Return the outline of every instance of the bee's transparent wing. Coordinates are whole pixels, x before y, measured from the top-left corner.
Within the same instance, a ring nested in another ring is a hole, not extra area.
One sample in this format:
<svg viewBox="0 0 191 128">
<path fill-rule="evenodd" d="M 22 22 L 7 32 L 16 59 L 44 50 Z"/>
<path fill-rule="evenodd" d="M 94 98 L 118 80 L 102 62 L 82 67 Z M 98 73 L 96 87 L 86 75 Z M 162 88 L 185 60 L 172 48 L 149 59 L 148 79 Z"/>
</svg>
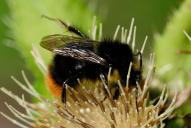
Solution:
<svg viewBox="0 0 191 128">
<path fill-rule="evenodd" d="M 44 37 L 41 42 L 40 45 L 44 48 L 55 53 L 63 56 L 67 56 L 80 60 L 90 61 L 91 62 L 103 65 L 106 65 L 106 63 L 105 59 L 104 59 L 95 53 L 94 54 L 93 50 L 96 46 L 97 42 L 89 39 L 77 37 L 71 36 L 69 36 L 57 34 L 56 35 L 52 35 Z"/>
</svg>

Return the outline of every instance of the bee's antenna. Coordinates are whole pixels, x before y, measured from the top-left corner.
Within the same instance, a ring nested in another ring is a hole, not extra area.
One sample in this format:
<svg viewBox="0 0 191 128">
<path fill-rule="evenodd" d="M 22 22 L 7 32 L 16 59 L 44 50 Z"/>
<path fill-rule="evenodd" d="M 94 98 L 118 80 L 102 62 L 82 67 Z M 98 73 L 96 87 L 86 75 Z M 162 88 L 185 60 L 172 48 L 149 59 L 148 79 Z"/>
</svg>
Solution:
<svg viewBox="0 0 191 128">
<path fill-rule="evenodd" d="M 66 28 L 68 31 L 77 35 L 84 38 L 88 38 L 88 36 L 87 36 L 80 31 L 76 28 L 72 26 L 69 25 L 63 21 L 57 18 L 53 18 L 45 15 L 40 16 L 43 18 L 45 18 L 49 20 L 53 21 L 57 23 L 62 27 Z"/>
<path fill-rule="evenodd" d="M 46 15 L 42 15 L 41 17 L 49 20 L 54 21 L 60 24 L 62 27 L 67 28 L 68 28 L 68 25 L 66 23 L 59 19 L 50 17 Z"/>
</svg>

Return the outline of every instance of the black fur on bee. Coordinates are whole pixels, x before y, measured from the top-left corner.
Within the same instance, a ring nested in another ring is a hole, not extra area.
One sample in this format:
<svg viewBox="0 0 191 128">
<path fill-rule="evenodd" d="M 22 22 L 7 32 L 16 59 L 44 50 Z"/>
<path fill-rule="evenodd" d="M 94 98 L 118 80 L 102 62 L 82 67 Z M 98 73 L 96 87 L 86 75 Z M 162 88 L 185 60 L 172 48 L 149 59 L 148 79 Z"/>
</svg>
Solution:
<svg viewBox="0 0 191 128">
<path fill-rule="evenodd" d="M 86 79 L 94 81 L 100 80 L 100 73 L 107 77 L 110 66 L 112 68 L 111 75 L 115 70 L 118 72 L 120 79 L 119 79 L 123 86 L 127 85 L 126 84 L 127 75 L 131 61 L 133 65 L 130 74 L 129 85 L 136 85 L 141 81 L 142 77 L 142 60 L 137 60 L 137 56 L 142 54 L 134 54 L 130 46 L 129 45 L 116 40 L 108 40 L 96 41 L 92 40 L 86 36 L 77 29 L 71 26 L 67 26 L 64 22 L 58 19 L 51 19 L 61 22 L 70 32 L 75 34 L 77 36 L 63 35 L 59 34 L 51 35 L 44 37 L 41 42 L 40 45 L 46 49 L 52 51 L 55 55 L 52 62 L 50 66 L 50 73 L 53 79 L 59 87 L 64 85 L 62 84 L 66 84 L 74 88 L 79 85 L 77 79 Z M 114 99 L 118 98 L 119 92 L 118 86 L 115 81 L 111 86 L 117 88 L 113 96 Z M 66 100 L 66 94 L 63 90 L 62 99 L 64 103 Z M 140 68 L 134 68 L 138 66 Z"/>
</svg>

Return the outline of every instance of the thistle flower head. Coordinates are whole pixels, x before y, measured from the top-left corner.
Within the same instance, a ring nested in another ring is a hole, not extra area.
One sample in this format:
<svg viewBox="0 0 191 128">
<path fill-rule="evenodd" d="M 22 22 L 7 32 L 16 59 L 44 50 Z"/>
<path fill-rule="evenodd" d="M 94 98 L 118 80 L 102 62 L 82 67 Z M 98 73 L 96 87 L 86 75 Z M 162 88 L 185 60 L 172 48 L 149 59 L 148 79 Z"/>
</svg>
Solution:
<svg viewBox="0 0 191 128">
<path fill-rule="evenodd" d="M 12 78 L 21 88 L 39 101 L 38 103 L 32 103 L 25 100 L 24 96 L 20 97 L 5 89 L 6 88 L 1 88 L 1 92 L 2 91 L 9 96 L 17 101 L 17 103 L 25 109 L 25 113 L 20 112 L 12 106 L 5 102 L 5 104 L 11 112 L 15 115 L 16 119 L 14 119 L 1 112 L 1 116 L 2 115 L 9 120 L 22 128 L 130 128 L 135 127 L 146 128 L 157 127 L 164 128 L 163 120 L 167 118 L 171 113 L 174 109 L 174 107 L 176 96 L 172 100 L 170 105 L 163 110 L 163 108 L 166 102 L 168 95 L 166 88 L 164 88 L 157 102 L 153 104 L 149 102 L 149 96 L 148 89 L 153 75 L 154 63 L 154 57 L 155 56 L 151 55 L 150 62 L 150 68 L 146 77 L 143 88 L 142 88 L 137 83 L 137 87 L 133 89 L 129 89 L 128 85 L 124 88 L 118 80 L 118 85 L 120 90 L 121 96 L 116 101 L 112 98 L 110 90 L 109 91 L 108 86 L 104 81 L 103 75 L 99 76 L 102 81 L 102 85 L 96 85 L 96 88 L 92 91 L 87 90 L 85 87 L 80 88 L 76 90 L 66 85 L 67 101 L 65 104 L 57 100 L 49 100 L 42 97 L 33 87 L 28 80 L 24 72 L 22 70 L 22 74 L 25 81 L 25 85 L 13 77 Z M 127 29 L 121 28 L 121 42 L 131 43 L 132 49 L 135 50 L 136 28 L 134 25 L 134 19 L 133 19 L 130 27 L 128 35 L 127 33 Z M 99 32 L 98 36 L 96 35 L 97 31 L 97 27 L 94 23 L 92 31 L 92 38 L 99 40 L 101 39 L 102 31 L 102 25 L 99 25 Z M 43 72 L 46 73 L 46 68 L 40 58 L 37 52 L 33 50 L 33 55 L 37 57 L 36 61 Z M 120 29 L 120 26 L 118 26 L 114 35 L 113 39 L 115 40 Z M 142 54 L 147 38 L 146 36 L 142 49 L 140 50 Z M 129 78 L 129 72 L 126 77 Z M 107 91 L 107 95 L 105 95 L 105 90 Z M 130 73 L 131 67 L 130 65 L 129 71 Z M 128 78 L 127 81 L 128 84 Z"/>
</svg>

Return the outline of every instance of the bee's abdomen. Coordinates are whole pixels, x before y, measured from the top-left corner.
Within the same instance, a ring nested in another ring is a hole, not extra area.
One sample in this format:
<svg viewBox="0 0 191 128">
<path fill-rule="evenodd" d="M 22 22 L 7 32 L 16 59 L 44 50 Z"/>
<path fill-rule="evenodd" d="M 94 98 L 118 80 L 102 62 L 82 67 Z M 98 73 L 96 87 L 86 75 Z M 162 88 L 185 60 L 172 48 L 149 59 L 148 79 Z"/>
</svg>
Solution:
<svg viewBox="0 0 191 128">
<path fill-rule="evenodd" d="M 85 79 L 94 80 L 99 79 L 100 75 L 100 74 L 104 74 L 109 71 L 108 70 L 108 69 L 101 65 L 86 61 L 80 60 L 78 60 L 74 58 L 57 55 L 54 58 L 52 65 L 50 67 L 50 73 L 56 84 L 57 83 L 59 85 L 63 85 L 64 82 L 70 86 L 74 88 L 78 85 L 77 79 Z"/>
<path fill-rule="evenodd" d="M 57 84 L 53 78 L 50 72 L 48 72 L 47 76 L 46 81 L 48 85 L 48 87 L 51 93 L 55 96 L 59 98 L 61 97 L 62 91 L 62 86 Z"/>
</svg>

